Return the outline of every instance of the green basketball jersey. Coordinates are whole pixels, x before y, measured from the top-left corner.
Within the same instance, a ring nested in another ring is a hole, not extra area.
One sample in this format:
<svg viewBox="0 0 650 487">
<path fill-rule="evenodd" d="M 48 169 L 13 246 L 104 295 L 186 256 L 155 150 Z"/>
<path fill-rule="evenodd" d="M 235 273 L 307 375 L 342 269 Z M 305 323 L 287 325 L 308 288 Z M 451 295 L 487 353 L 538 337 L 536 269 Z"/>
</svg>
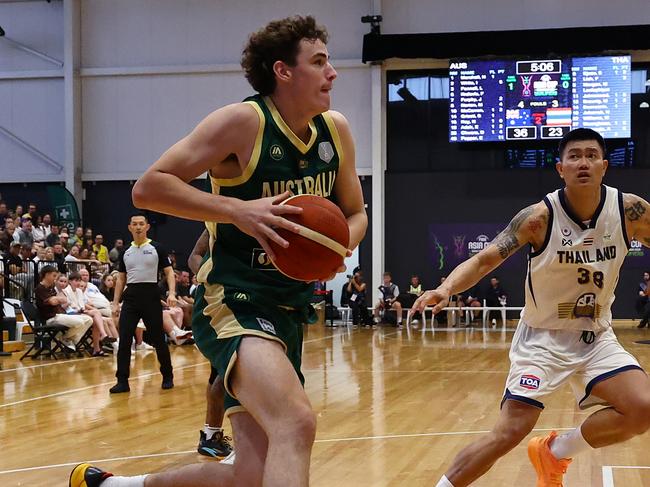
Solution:
<svg viewBox="0 0 650 487">
<path fill-rule="evenodd" d="M 257 95 L 244 100 L 257 110 L 260 124 L 250 161 L 240 176 L 230 179 L 210 178 L 212 193 L 244 200 L 249 200 L 278 195 L 287 190 L 294 194 L 312 194 L 325 197 L 336 202 L 332 194 L 342 152 L 338 133 L 330 114 L 326 112 L 314 118 L 309 124 L 311 136 L 306 144 L 295 135 L 284 121 L 269 97 Z M 200 282 L 223 285 L 225 295 L 238 300 L 300 308 L 307 305 L 313 295 L 313 285 L 288 278 L 276 269 L 257 241 L 231 224 L 206 222 L 210 237 L 210 257 L 201 268 L 198 277 Z"/>
</svg>

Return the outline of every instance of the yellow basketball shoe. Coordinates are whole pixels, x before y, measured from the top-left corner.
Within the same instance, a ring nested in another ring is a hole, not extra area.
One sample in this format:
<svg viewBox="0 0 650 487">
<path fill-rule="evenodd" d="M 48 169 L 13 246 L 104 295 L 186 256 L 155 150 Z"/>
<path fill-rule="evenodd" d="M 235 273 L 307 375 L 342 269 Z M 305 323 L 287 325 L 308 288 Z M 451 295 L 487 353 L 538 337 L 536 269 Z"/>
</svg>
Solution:
<svg viewBox="0 0 650 487">
<path fill-rule="evenodd" d="M 530 440 L 528 444 L 528 455 L 537 475 L 537 487 L 563 487 L 563 476 L 572 460 L 570 459 L 556 459 L 550 450 L 550 444 L 557 435 L 556 431 L 552 431 L 548 437 L 535 437 Z"/>
<path fill-rule="evenodd" d="M 104 480 L 114 475 L 104 471 L 87 463 L 83 463 L 78 465 L 72 470 L 69 481 L 69 487 L 99 487 Z"/>
</svg>

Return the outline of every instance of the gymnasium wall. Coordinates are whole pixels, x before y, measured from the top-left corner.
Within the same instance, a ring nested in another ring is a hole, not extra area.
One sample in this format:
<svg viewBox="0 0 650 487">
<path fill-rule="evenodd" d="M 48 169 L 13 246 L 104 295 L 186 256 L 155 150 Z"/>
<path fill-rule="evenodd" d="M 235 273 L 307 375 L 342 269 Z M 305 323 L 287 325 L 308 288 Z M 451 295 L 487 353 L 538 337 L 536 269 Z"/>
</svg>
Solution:
<svg viewBox="0 0 650 487">
<path fill-rule="evenodd" d="M 562 186 L 561 180 L 555 171 L 550 169 L 536 170 L 495 170 L 412 173 L 389 173 L 386 177 L 386 262 L 391 264 L 386 269 L 392 271 L 394 281 L 401 287 L 406 286 L 411 273 L 419 274 L 427 289 L 438 283 L 441 276 L 449 274 L 450 268 L 438 269 L 438 263 L 431 260 L 432 251 L 428 230 L 430 223 L 435 223 L 475 224 L 485 223 L 500 224 L 503 229 L 520 209 L 541 200 L 545 194 Z M 614 306 L 614 316 L 618 318 L 633 318 L 638 285 L 648 260 L 629 256 L 623 265 Z M 526 273 L 525 248 L 509 258 L 507 269 L 498 269 L 493 273 L 499 276 L 510 297 L 509 303 L 516 306 L 524 305 L 524 289 L 523 284 Z M 612 170 L 607 173 L 605 183 L 625 191 L 648 196 L 650 169 L 634 170 Z M 486 289 L 487 279 L 480 283 L 481 289 Z"/>
</svg>

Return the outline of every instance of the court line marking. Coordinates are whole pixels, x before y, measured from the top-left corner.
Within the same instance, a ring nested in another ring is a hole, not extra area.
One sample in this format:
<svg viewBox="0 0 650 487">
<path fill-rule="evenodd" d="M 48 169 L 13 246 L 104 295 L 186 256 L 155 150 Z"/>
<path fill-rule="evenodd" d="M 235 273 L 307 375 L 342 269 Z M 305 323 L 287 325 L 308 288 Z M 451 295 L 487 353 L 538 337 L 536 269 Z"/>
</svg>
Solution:
<svg viewBox="0 0 650 487">
<path fill-rule="evenodd" d="M 19 371 L 36 368 L 43 367 L 58 365 L 62 365 L 80 361 L 94 360 L 94 357 L 88 357 L 84 358 L 70 359 L 43 364 L 34 365 L 30 366 L 18 367 L 10 369 L 0 369 L 0 373 L 12 371 Z"/>
<path fill-rule="evenodd" d="M 91 389 L 96 387 L 100 387 L 114 384 L 114 380 L 111 381 L 63 391 L 42 396 L 40 396 L 4 404 L 0 404 L 0 409 L 21 404 L 63 395 Z M 198 364 L 194 364 L 178 367 L 174 367 L 174 370 L 181 370 L 189 368 L 210 365 L 206 358 L 206 360 Z M 131 377 L 133 379 L 137 379 L 149 377 L 160 374 L 158 372 L 154 372 Z M 309 343 L 332 338 L 332 336 L 322 337 L 306 341 L 303 343 Z"/>
<path fill-rule="evenodd" d="M 632 466 L 629 465 L 625 466 L 602 466 L 603 483 L 603 487 L 614 487 L 613 470 L 614 468 L 621 469 L 650 469 L 650 466 Z"/>
<path fill-rule="evenodd" d="M 384 370 L 380 373 L 420 374 L 429 373 L 453 373 L 457 374 L 461 373 L 472 374 L 507 374 L 508 370 L 499 371 L 495 370 L 424 370 L 420 371 L 416 370 Z M 336 369 L 326 368 L 325 370 L 329 373 L 347 373 L 354 372 L 367 373 L 378 372 L 371 369 Z M 302 368 L 302 372 L 314 372 L 323 371 L 323 368 Z"/>
<path fill-rule="evenodd" d="M 39 396 L 27 399 L 4 404 L 0 404 L 0 409 L 12 406 L 49 398 L 82 391 L 98 387 L 110 385 L 115 383 L 115 379 L 111 381 L 63 391 L 42 396 Z M 174 368 L 174 370 L 181 370 L 195 367 L 206 366 L 210 364 L 207 360 L 198 364 L 192 364 Z M 130 379 L 139 379 L 159 375 L 159 371 L 130 377 Z"/>
<path fill-rule="evenodd" d="M 49 465 L 45 465 L 0 471 L 0 475 L 38 470 L 71 466 L 75 466 L 81 463 L 88 463 L 92 464 L 126 460 L 160 457 L 196 453 L 196 450 L 183 451 L 129 456 L 94 460 L 80 461 Z M 373 436 L 350 437 L 323 439 L 317 439 L 314 443 L 324 443 L 352 441 L 377 440 L 426 437 L 451 436 L 489 433 L 491 430 L 478 430 L 474 431 L 438 432 L 428 433 L 402 434 Z M 531 432 L 559 431 L 570 430 L 575 428 L 536 428 Z"/>
<path fill-rule="evenodd" d="M 43 364 L 12 368 L 10 369 L 0 369 L 0 373 L 8 372 L 13 371 L 19 371 L 31 369 L 36 368 L 68 364 L 80 361 L 95 360 L 93 357 L 85 357 L 87 358 L 70 359 L 64 360 Z M 340 334 L 333 335 L 305 341 L 304 343 L 309 343 L 326 339 Z"/>
</svg>

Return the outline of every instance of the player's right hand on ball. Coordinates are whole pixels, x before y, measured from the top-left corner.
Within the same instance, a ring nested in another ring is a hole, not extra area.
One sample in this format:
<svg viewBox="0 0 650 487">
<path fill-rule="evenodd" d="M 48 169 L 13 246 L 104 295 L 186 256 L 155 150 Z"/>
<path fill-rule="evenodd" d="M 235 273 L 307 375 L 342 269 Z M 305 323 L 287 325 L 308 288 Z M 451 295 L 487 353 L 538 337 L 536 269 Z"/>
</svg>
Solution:
<svg viewBox="0 0 650 487">
<path fill-rule="evenodd" d="M 426 291 L 417 299 L 412 307 L 412 312 L 422 312 L 426 306 L 434 305 L 432 309 L 433 314 L 436 314 L 449 304 L 449 295 L 443 291 L 435 290 Z"/>
<path fill-rule="evenodd" d="M 302 213 L 302 208 L 290 205 L 280 205 L 283 201 L 291 196 L 291 192 L 287 191 L 280 195 L 247 201 L 240 201 L 232 221 L 240 230 L 256 239 L 270 258 L 274 260 L 275 256 L 268 241 L 273 241 L 284 248 L 288 247 L 289 243 L 276 232 L 275 228 L 282 228 L 295 233 L 299 233 L 299 227 L 290 221 L 283 217 L 283 215 L 298 214 Z"/>
</svg>

